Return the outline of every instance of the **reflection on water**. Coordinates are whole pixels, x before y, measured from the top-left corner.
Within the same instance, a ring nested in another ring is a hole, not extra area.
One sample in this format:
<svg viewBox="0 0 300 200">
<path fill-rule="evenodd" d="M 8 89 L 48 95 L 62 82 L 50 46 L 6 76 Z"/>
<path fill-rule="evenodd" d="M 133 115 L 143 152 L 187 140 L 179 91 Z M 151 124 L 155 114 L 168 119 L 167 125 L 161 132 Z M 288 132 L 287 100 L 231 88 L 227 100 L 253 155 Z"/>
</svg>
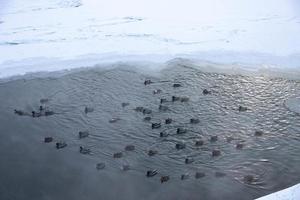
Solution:
<svg viewBox="0 0 300 200">
<path fill-rule="evenodd" d="M 64 141 L 69 145 L 61 152 L 78 152 L 77 158 L 84 156 L 95 164 L 85 165 L 85 170 L 93 169 L 98 176 L 97 166 L 101 166 L 101 172 L 109 172 L 109 177 L 115 181 L 107 183 L 116 188 L 119 183 L 115 175 L 122 176 L 126 173 L 133 175 L 125 179 L 130 183 L 132 177 L 140 177 L 145 180 L 138 185 L 144 185 L 147 189 L 135 192 L 131 198 L 140 199 L 160 187 L 160 176 L 169 176 L 169 181 L 162 183 L 172 185 L 174 190 L 167 190 L 163 196 L 150 195 L 149 199 L 165 198 L 173 199 L 180 198 L 179 191 L 184 190 L 180 194 L 195 200 L 200 194 L 205 199 L 221 199 L 225 197 L 232 199 L 251 199 L 296 183 L 300 180 L 299 140 L 300 126 L 300 116 L 288 110 L 284 105 L 284 101 L 298 93 L 300 82 L 276 78 L 210 73 L 205 73 L 189 67 L 173 66 L 171 70 L 166 68 L 160 74 L 146 75 L 138 71 L 122 68 L 110 70 L 100 70 L 94 69 L 75 73 L 58 78 L 20 80 L 2 84 L 0 88 L 1 100 L 1 132 L 10 132 L 13 136 L 1 135 L 2 139 L 9 137 L 21 138 L 26 134 L 33 138 L 32 145 L 36 145 L 46 137 L 53 137 L 55 142 Z M 22 109 L 29 112 L 39 107 L 41 98 L 48 101 L 41 101 L 47 108 L 57 113 L 53 116 L 37 118 L 13 115 L 13 109 Z M 147 170 L 158 170 L 158 175 L 153 177 L 154 185 L 149 186 L 149 178 L 145 177 Z M 189 97 L 188 102 L 172 101 L 172 96 Z M 150 114 L 134 111 L 139 106 L 152 110 Z M 92 150 L 86 155 L 79 154 L 79 146 Z M 161 105 L 168 106 L 168 110 L 159 110 L 160 99 L 166 99 Z M 78 137 L 79 131 L 88 131 L 89 135 L 83 138 Z M 160 128 L 152 129 L 151 123 L 162 123 Z M 220 156 L 212 156 L 212 150 L 220 150 Z M 175 149 L 177 143 L 184 144 L 185 148 Z M 155 83 L 144 85 L 145 79 L 150 79 Z M 4 194 L 11 195 L 14 187 L 8 189 Z M 179 135 L 177 128 L 182 128 L 187 131 Z M 55 143 L 45 144 L 43 148 L 51 146 L 55 147 Z M 246 111 L 239 111 L 239 106 L 247 107 Z M 183 87 L 173 87 L 173 83 L 179 83 Z M 170 123 L 164 124 L 167 118 L 173 119 Z M 190 119 L 200 119 L 195 123 L 190 123 Z M 92 108 L 92 112 L 85 112 L 85 108 Z M 9 152 L 2 145 L 1 152 Z M 13 166 L 3 164 L 2 169 Z M 205 88 L 211 93 L 202 94 Z M 149 150 L 156 152 L 149 157 Z M 53 152 L 60 155 L 61 149 Z M 203 141 L 195 145 L 198 140 Z M 123 153 L 118 156 L 114 153 Z M 152 119 L 145 120 L 147 116 Z M 160 132 L 164 132 L 163 138 Z M 0 177 L 4 175 L 2 171 Z"/>
</svg>

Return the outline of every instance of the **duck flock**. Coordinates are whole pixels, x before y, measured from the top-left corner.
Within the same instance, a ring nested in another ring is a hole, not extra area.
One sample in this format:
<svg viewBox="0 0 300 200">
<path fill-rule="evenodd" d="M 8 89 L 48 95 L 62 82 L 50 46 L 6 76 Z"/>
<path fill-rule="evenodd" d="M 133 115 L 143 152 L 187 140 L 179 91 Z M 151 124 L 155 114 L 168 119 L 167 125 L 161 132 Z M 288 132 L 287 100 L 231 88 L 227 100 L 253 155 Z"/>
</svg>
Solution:
<svg viewBox="0 0 300 200">
<path fill-rule="evenodd" d="M 172 136 L 187 134 L 192 131 L 184 127 L 178 127 L 172 132 L 163 130 L 167 126 L 174 123 L 174 119 L 170 118 L 162 119 L 158 122 L 152 119 L 154 111 L 150 109 L 140 106 L 135 107 L 133 112 L 142 113 L 142 120 L 150 123 L 146 125 L 150 124 L 152 130 L 157 132 L 157 137 L 162 138 L 166 138 Z M 183 104 L 189 101 L 189 97 L 183 96 L 170 96 L 170 98 L 160 98 L 159 95 L 163 92 L 160 88 L 152 91 L 152 94 L 159 98 L 158 112 L 156 113 L 166 112 L 170 110 L 169 106 L 173 103 L 178 102 Z M 41 106 L 37 109 L 30 112 L 26 112 L 22 110 L 14 110 L 14 113 L 20 116 L 27 116 L 35 118 L 43 117 L 47 117 L 58 113 L 48 109 L 45 105 L 50 99 L 40 99 Z M 160 183 L 168 182 L 170 179 L 170 175 L 160 174 L 159 169 L 149 169 L 144 171 L 145 176 L 149 178 L 160 175 Z M 124 157 L 124 151 L 128 152 L 136 151 L 136 145 L 129 144 L 125 146 L 123 151 L 113 153 L 112 156 L 115 160 Z M 55 148 L 59 150 L 68 147 L 67 141 L 57 141 L 55 144 Z M 78 151 L 82 154 L 92 154 L 92 149 L 83 146 L 79 146 Z M 222 149 L 216 148 L 211 150 L 211 157 L 218 157 L 222 156 Z M 89 131 L 78 131 L 78 138 L 83 140 L 89 137 L 90 135 Z M 185 142 L 176 142 L 173 148 L 179 151 L 186 148 Z M 197 147 L 204 146 L 208 142 L 200 138 L 195 140 L 193 144 Z M 243 181 L 250 184 L 256 180 L 255 179 L 254 175 L 246 174 Z M 154 149 L 150 149 L 146 151 L 149 157 L 158 156 L 160 155 L 158 150 Z M 193 126 L 197 126 L 201 121 L 197 118 L 190 118 L 188 123 Z M 196 180 L 206 176 L 204 172 L 196 171 L 193 176 Z M 105 162 L 98 162 L 95 167 L 98 170 L 103 170 L 107 167 Z M 209 143 L 216 143 L 219 139 L 217 135 L 212 135 L 208 140 Z M 196 160 L 191 157 L 186 157 L 183 162 L 187 165 L 192 163 Z M 190 174 L 182 174 L 177 177 L 181 180 L 185 180 L 191 178 Z M 44 143 L 54 143 L 55 139 L 52 137 L 44 137 Z M 248 110 L 248 108 L 243 106 L 237 106 L 236 112 L 244 112 Z M 236 150 L 241 150 L 245 147 L 243 142 L 239 142 L 235 146 Z M 94 111 L 94 107 L 85 107 L 84 109 L 85 115 Z M 253 134 L 254 137 L 261 137 L 264 133 L 260 130 L 256 130 Z M 152 80 L 148 79 L 144 81 L 145 88 L 146 87 L 151 84 L 156 84 Z M 169 86 L 175 88 L 183 87 L 183 85 L 179 83 L 173 83 Z M 122 171 L 127 171 L 131 169 L 130 165 L 126 164 L 122 166 Z M 111 123 L 117 123 L 122 118 L 114 118 L 107 120 Z M 210 95 L 213 93 L 208 89 L 204 89 L 202 92 L 203 95 Z M 216 172 L 215 177 L 222 177 L 226 175 L 224 172 Z M 124 102 L 120 105 L 124 108 L 130 105 L 128 102 Z M 236 138 L 230 137 L 225 138 L 228 143 L 234 140 Z"/>
</svg>

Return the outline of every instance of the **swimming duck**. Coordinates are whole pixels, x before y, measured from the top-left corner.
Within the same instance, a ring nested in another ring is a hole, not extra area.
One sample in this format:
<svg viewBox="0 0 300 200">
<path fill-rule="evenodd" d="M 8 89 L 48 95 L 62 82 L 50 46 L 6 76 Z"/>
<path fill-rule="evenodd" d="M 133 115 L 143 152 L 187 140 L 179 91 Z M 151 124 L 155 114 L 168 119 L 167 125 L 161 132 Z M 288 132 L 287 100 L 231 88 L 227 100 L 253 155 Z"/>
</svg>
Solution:
<svg viewBox="0 0 300 200">
<path fill-rule="evenodd" d="M 185 164 L 190 164 L 194 162 L 194 159 L 192 158 L 185 158 Z"/>
<path fill-rule="evenodd" d="M 106 163 L 97 163 L 96 165 L 96 169 L 99 170 L 100 170 L 104 169 L 106 165 L 104 164 Z"/>
<path fill-rule="evenodd" d="M 39 109 L 39 111 L 42 111 L 46 109 L 42 106 L 40 106 Z"/>
<path fill-rule="evenodd" d="M 196 172 L 195 175 L 196 180 L 197 179 L 205 177 L 205 173 L 201 172 Z"/>
<path fill-rule="evenodd" d="M 123 107 L 123 108 L 130 105 L 131 104 L 125 102 L 120 105 Z"/>
<path fill-rule="evenodd" d="M 189 177 L 189 174 L 182 174 L 180 178 L 182 179 L 180 180 L 184 180 L 189 179 L 190 175 Z"/>
<path fill-rule="evenodd" d="M 246 175 L 243 177 L 243 181 L 248 184 L 251 184 L 255 179 L 256 178 L 252 175 Z"/>
<path fill-rule="evenodd" d="M 262 136 L 263 135 L 263 131 L 258 130 L 256 131 L 255 131 L 254 135 L 257 136 Z"/>
<path fill-rule="evenodd" d="M 152 117 L 148 116 L 144 118 L 144 121 L 150 121 L 152 119 L 150 118 Z"/>
<path fill-rule="evenodd" d="M 89 136 L 89 132 L 87 131 L 79 131 L 79 133 L 78 134 L 80 139 L 84 138 Z"/>
<path fill-rule="evenodd" d="M 218 136 L 211 136 L 210 138 L 210 142 L 216 142 L 218 140 Z"/>
<path fill-rule="evenodd" d="M 66 142 L 57 142 L 56 145 L 57 150 L 58 149 L 65 148 L 67 146 Z"/>
<path fill-rule="evenodd" d="M 239 106 L 239 109 L 237 109 L 241 112 L 247 111 L 249 109 L 247 107 Z"/>
<path fill-rule="evenodd" d="M 144 81 L 144 85 L 148 85 L 152 83 L 154 83 L 149 79 L 148 79 Z"/>
<path fill-rule="evenodd" d="M 220 156 L 221 155 L 221 151 L 216 149 L 215 148 L 212 152 L 212 156 L 215 157 Z"/>
<path fill-rule="evenodd" d="M 168 133 L 163 131 L 164 132 L 160 132 L 160 137 L 167 137 L 169 134 Z"/>
<path fill-rule="evenodd" d="M 159 110 L 162 111 L 168 111 L 170 109 L 168 107 L 163 105 L 159 105 Z"/>
<path fill-rule="evenodd" d="M 161 123 L 152 123 L 152 129 L 156 129 L 161 127 Z"/>
<path fill-rule="evenodd" d="M 197 124 L 201 121 L 199 119 L 193 118 L 191 120 L 190 118 L 190 123 L 193 124 Z"/>
<path fill-rule="evenodd" d="M 236 149 L 242 149 L 244 146 L 244 144 L 242 143 L 237 143 L 236 145 Z"/>
<path fill-rule="evenodd" d="M 168 118 L 165 120 L 165 124 L 171 124 L 172 123 L 172 119 L 170 118 Z"/>
<path fill-rule="evenodd" d="M 177 143 L 176 142 L 175 147 L 177 150 L 183 149 L 187 146 L 183 143 Z"/>
<path fill-rule="evenodd" d="M 118 152 L 113 154 L 113 158 L 120 158 L 124 155 L 123 154 L 122 152 Z"/>
<path fill-rule="evenodd" d="M 202 140 L 198 140 L 195 142 L 195 146 L 202 146 L 204 143 L 204 141 Z"/>
<path fill-rule="evenodd" d="M 135 150 L 135 146 L 133 145 L 127 145 L 126 147 L 125 145 L 125 150 L 128 151 L 134 151 Z"/>
<path fill-rule="evenodd" d="M 168 176 L 161 176 L 160 181 L 162 183 L 169 181 L 170 177 Z"/>
<path fill-rule="evenodd" d="M 19 110 L 17 110 L 15 108 L 14 113 L 21 116 L 25 115 L 27 114 L 23 111 Z"/>
<path fill-rule="evenodd" d="M 159 94 L 163 91 L 159 89 L 155 90 L 154 89 L 153 94 Z"/>
<path fill-rule="evenodd" d="M 158 175 L 158 171 L 155 169 L 153 170 L 148 170 L 146 174 L 147 177 L 152 177 L 156 175 L 157 173 Z"/>
<path fill-rule="evenodd" d="M 45 143 L 49 143 L 53 141 L 53 138 L 51 137 L 45 137 L 44 140 Z"/>
<path fill-rule="evenodd" d="M 181 97 L 180 100 L 182 102 L 188 102 L 189 100 L 189 98 L 187 97 Z"/>
<path fill-rule="evenodd" d="M 176 133 L 179 134 L 183 134 L 187 132 L 187 129 L 181 128 L 177 128 L 177 129 Z"/>
<path fill-rule="evenodd" d="M 46 116 L 50 116 L 56 114 L 52 111 L 45 111 L 44 115 Z"/>
<path fill-rule="evenodd" d="M 159 152 L 156 150 L 149 150 L 148 152 L 148 156 L 153 156 L 157 154 Z"/>
<path fill-rule="evenodd" d="M 174 83 L 173 86 L 175 88 L 181 87 L 181 84 L 177 83 Z"/>
<path fill-rule="evenodd" d="M 204 89 L 203 92 L 204 95 L 212 94 L 210 93 L 212 92 L 206 89 Z"/>
<path fill-rule="evenodd" d="M 37 117 L 41 117 L 43 115 L 39 112 L 32 111 L 32 117 L 35 117 L 33 118 Z"/>
<path fill-rule="evenodd" d="M 94 111 L 94 108 L 90 107 L 88 107 L 86 106 L 84 110 L 85 114 L 87 114 Z"/>
<path fill-rule="evenodd" d="M 152 112 L 153 111 L 147 108 L 144 108 L 142 111 L 143 114 L 151 114 Z"/>
<path fill-rule="evenodd" d="M 144 108 L 140 106 L 136 107 L 134 110 L 137 112 L 143 112 Z"/>
<path fill-rule="evenodd" d="M 174 96 L 172 96 L 172 102 L 179 101 L 180 101 L 180 97 Z"/>
<path fill-rule="evenodd" d="M 90 154 L 91 152 L 92 151 L 88 148 L 87 148 L 80 146 L 79 151 L 81 154 Z"/>
</svg>

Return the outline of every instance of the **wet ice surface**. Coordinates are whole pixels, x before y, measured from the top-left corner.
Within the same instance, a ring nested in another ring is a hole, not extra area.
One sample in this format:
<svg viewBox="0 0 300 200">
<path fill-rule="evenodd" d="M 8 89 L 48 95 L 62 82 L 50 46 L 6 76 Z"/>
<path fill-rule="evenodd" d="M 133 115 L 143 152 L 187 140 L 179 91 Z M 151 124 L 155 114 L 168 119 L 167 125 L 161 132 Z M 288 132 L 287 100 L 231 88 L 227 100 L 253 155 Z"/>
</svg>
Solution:
<svg viewBox="0 0 300 200">
<path fill-rule="evenodd" d="M 217 73 L 205 73 L 188 66 L 173 65 L 159 73 L 144 73 L 129 66 L 120 66 L 112 70 L 91 69 L 55 78 L 22 79 L 0 84 L 0 155 L 1 159 L 0 172 L 0 199 L 84 199 L 182 199 L 251 199 L 283 189 L 300 181 L 299 154 L 300 153 L 299 136 L 300 128 L 299 124 L 300 116 L 286 108 L 283 102 L 299 93 L 300 82 L 281 78 L 270 78 L 258 76 L 229 75 Z M 29 116 L 18 116 L 13 113 L 14 108 L 29 112 L 38 108 L 42 99 L 49 99 L 44 104 L 57 114 L 47 117 L 33 118 Z M 160 98 L 171 100 L 172 96 L 189 97 L 189 101 L 164 102 L 163 106 L 168 106 L 169 110 L 159 110 Z M 149 115 L 134 110 L 139 106 L 153 110 Z M 66 142 L 67 146 L 61 149 L 55 149 L 55 142 Z M 157 176 L 146 177 L 147 170 L 157 170 Z M 88 131 L 89 135 L 79 139 L 79 131 Z M 160 123 L 162 127 L 152 130 L 151 123 Z M 87 154 L 80 154 L 80 146 L 91 151 Z M 175 149 L 177 143 L 186 144 L 184 149 Z M 44 137 L 53 137 L 53 142 L 44 143 Z M 213 157 L 212 150 L 220 150 L 221 154 Z M 187 129 L 185 133 L 177 134 L 177 128 Z M 239 106 L 247 107 L 247 111 L 239 112 Z M 143 83 L 150 78 L 154 83 L 147 85 Z M 162 131 L 169 133 L 166 137 L 159 137 Z M 204 96 L 203 89 L 207 89 L 212 92 Z M 190 123 L 190 119 L 199 119 L 199 123 Z M 167 118 L 172 118 L 172 123 L 164 124 Z M 148 156 L 150 150 L 157 151 L 155 155 Z M 173 88 L 173 83 L 179 83 L 182 87 Z M 85 112 L 86 107 L 93 108 L 93 112 Z M 168 181 L 161 183 L 162 178 L 169 176 Z M 235 148 L 239 143 L 243 143 L 243 148 Z M 202 145 L 194 145 L 199 140 L 203 141 Z M 150 121 L 144 120 L 145 116 L 151 116 Z M 120 119 L 111 124 L 110 119 Z M 152 94 L 160 88 L 160 93 Z M 186 163 L 187 158 L 194 161 Z"/>
<path fill-rule="evenodd" d="M 143 2 L 136 0 L 128 0 L 124 1 L 114 0 L 105 3 L 94 0 L 17 0 L 13 1 L 1 1 L 0 16 L 0 78 L 28 72 L 47 71 L 52 71 L 77 67 L 90 66 L 106 60 L 117 60 L 121 57 L 135 55 L 132 59 L 137 59 L 136 56 L 145 56 L 144 59 L 151 60 L 151 56 L 155 55 L 164 61 L 182 54 L 202 60 L 208 60 L 214 62 L 255 64 L 255 68 L 267 67 L 271 65 L 282 67 L 299 67 L 300 61 L 299 55 L 300 49 L 299 37 L 300 31 L 299 2 L 292 0 L 268 0 L 262 1 L 256 0 L 240 2 L 235 0 L 225 0 L 221 2 L 199 0 L 177 1 L 170 0 L 162 2 L 158 0 Z M 73 60 L 72 64 L 68 63 L 58 64 L 60 60 Z"/>
</svg>

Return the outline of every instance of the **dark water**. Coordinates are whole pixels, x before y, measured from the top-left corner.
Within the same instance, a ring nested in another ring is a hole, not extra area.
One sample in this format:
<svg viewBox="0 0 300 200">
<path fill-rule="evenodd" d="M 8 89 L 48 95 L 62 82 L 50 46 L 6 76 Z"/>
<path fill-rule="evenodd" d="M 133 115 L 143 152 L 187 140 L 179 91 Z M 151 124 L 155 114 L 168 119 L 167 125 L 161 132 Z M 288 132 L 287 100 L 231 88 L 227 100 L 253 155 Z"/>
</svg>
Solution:
<svg viewBox="0 0 300 200">
<path fill-rule="evenodd" d="M 300 115 L 288 110 L 284 105 L 285 100 L 299 93 L 300 82 L 277 78 L 269 78 L 257 76 L 228 75 L 213 73 L 204 73 L 196 69 L 186 67 L 174 66 L 159 73 L 145 73 L 126 67 L 108 70 L 91 69 L 59 77 L 12 81 L 0 84 L 0 199 L 111 199 L 252 199 L 290 186 L 300 181 Z M 35 118 L 15 115 L 12 110 L 18 109 L 30 112 L 39 108 L 42 98 L 48 98 L 49 102 L 44 105 L 58 114 L 52 116 Z M 169 102 L 162 104 L 169 107 L 169 111 L 158 111 L 159 98 L 170 99 L 172 95 L 190 97 L 189 102 Z M 133 110 L 137 105 L 152 109 L 152 114 L 146 115 Z M 79 154 L 79 145 L 92 149 L 90 155 Z M 157 169 L 159 173 L 150 179 L 145 176 L 146 170 Z M 69 145 L 65 148 L 57 150 L 54 143 L 58 141 L 64 141 Z M 78 132 L 89 130 L 90 137 L 78 139 Z M 176 130 L 179 126 L 189 130 L 185 134 L 177 135 Z M 174 149 L 177 142 L 186 143 L 186 148 L 181 150 Z M 212 149 L 221 149 L 221 156 L 211 157 Z M 158 129 L 151 129 L 152 122 L 162 122 L 162 127 Z M 104 170 L 96 170 L 96 164 L 100 162 L 104 162 L 106 166 Z M 160 176 L 169 175 L 170 181 L 160 184 Z M 135 151 L 124 151 L 125 146 L 130 144 L 135 145 Z M 146 154 L 149 149 L 158 151 L 157 155 L 151 157 Z M 54 142 L 46 144 L 43 140 L 48 136 L 54 137 Z M 204 140 L 204 146 L 195 147 L 195 141 L 200 139 Z M 123 158 L 113 158 L 113 153 L 123 151 Z M 199 124 L 189 124 L 191 117 L 201 120 Z M 166 139 L 159 136 L 160 131 L 165 131 L 170 134 Z M 151 78 L 155 83 L 145 86 L 143 80 Z M 195 179 L 195 172 L 205 173 L 205 177 Z M 87 105 L 95 110 L 87 114 L 83 111 Z M 185 164 L 185 157 L 194 158 L 194 163 Z M 239 105 L 249 108 L 246 112 L 238 112 Z M 163 123 L 166 118 L 172 118 L 173 122 L 167 126 Z M 218 135 L 218 141 L 210 143 L 210 136 Z M 236 143 L 244 143 L 244 149 L 236 149 Z M 263 136 L 253 136 L 256 130 L 263 131 Z M 123 165 L 129 165 L 131 169 L 127 171 L 120 170 Z M 189 174 L 189 179 L 180 180 L 181 174 Z M 202 90 L 206 88 L 212 92 L 208 95 L 203 95 Z M 250 174 L 254 179 L 248 182 L 243 178 Z M 151 123 L 142 119 L 146 116 L 152 116 Z M 172 83 L 180 83 L 183 87 L 173 88 Z M 154 89 L 161 89 L 163 93 L 153 94 Z M 121 118 L 115 123 L 108 122 L 113 118 Z M 216 172 L 223 172 L 226 176 L 216 176 Z M 123 102 L 128 102 L 130 106 L 122 107 Z M 228 137 L 235 138 L 230 142 L 226 141 Z M 163 79 L 171 82 L 159 83 Z"/>
</svg>

